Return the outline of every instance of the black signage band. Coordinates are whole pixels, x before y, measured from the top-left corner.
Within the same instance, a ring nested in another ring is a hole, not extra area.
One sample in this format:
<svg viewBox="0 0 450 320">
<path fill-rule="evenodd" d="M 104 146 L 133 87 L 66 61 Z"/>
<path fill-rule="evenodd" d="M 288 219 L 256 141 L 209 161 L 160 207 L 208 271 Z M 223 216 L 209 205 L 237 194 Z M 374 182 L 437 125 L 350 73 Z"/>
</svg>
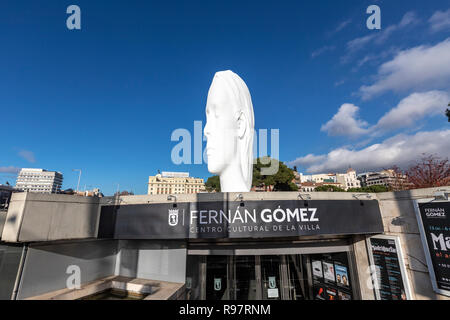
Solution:
<svg viewBox="0 0 450 320">
<path fill-rule="evenodd" d="M 372 234 L 384 232 L 378 201 L 374 200 L 357 201 L 353 200 L 311 200 L 307 201 L 293 200 L 267 201 L 221 202 L 204 202 L 145 204 L 114 206 L 106 206 L 102 207 L 99 231 L 99 237 L 105 237 L 119 239 L 191 239 L 214 238 L 255 238 L 312 236 L 317 235 Z"/>
</svg>

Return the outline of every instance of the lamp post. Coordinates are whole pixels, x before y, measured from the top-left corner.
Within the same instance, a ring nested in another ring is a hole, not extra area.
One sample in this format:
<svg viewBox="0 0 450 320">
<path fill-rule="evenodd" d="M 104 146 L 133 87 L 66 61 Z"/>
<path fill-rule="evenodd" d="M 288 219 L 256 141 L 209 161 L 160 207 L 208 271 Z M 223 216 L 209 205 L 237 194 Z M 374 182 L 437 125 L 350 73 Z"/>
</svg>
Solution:
<svg viewBox="0 0 450 320">
<path fill-rule="evenodd" d="M 81 175 L 82 174 L 82 170 L 80 169 L 73 169 L 73 171 L 78 171 L 79 173 L 78 181 L 77 186 L 77 190 L 76 188 L 77 195 L 78 193 L 79 187 Z"/>
</svg>

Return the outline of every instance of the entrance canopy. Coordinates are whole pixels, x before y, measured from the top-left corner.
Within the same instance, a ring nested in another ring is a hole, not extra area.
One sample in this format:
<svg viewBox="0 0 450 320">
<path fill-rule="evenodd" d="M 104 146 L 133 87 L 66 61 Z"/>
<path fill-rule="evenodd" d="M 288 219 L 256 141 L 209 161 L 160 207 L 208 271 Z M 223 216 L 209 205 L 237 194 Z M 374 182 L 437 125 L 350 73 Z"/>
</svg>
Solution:
<svg viewBox="0 0 450 320">
<path fill-rule="evenodd" d="M 253 201 L 224 201 L 138 204 L 107 206 L 102 206 L 98 238 L 128 239 L 187 239 L 260 238 L 339 235 L 384 233 L 383 225 L 378 200 L 265 200 Z"/>
</svg>

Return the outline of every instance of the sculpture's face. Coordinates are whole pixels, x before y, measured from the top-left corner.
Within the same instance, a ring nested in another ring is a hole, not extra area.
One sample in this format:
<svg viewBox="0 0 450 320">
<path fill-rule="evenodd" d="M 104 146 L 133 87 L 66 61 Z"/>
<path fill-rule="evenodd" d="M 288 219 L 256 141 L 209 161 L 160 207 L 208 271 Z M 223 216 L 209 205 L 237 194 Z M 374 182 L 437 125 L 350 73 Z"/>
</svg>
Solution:
<svg viewBox="0 0 450 320">
<path fill-rule="evenodd" d="M 224 171 L 224 170 L 236 155 L 236 144 L 237 122 L 233 114 L 234 106 L 224 81 L 214 77 L 208 95 L 206 109 L 206 115 L 207 121 L 204 129 L 204 133 L 207 139 L 207 145 L 206 149 L 208 161 L 208 171 L 214 174 L 218 174 Z"/>
</svg>

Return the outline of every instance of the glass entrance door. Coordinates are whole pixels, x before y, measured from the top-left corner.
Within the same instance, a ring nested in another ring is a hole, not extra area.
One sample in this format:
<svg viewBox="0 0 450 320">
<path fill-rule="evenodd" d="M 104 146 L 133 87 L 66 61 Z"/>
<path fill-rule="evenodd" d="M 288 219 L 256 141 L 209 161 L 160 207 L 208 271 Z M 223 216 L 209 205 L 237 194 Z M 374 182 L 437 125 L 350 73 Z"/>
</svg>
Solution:
<svg viewBox="0 0 450 320">
<path fill-rule="evenodd" d="M 282 256 L 274 256 L 268 255 L 266 256 L 260 256 L 261 273 L 262 293 L 262 299 L 277 300 L 282 299 L 282 287 L 281 282 L 282 272 L 281 268 L 282 264 L 281 262 Z"/>
<path fill-rule="evenodd" d="M 208 256 L 206 260 L 206 276 L 205 291 L 206 291 L 204 296 L 206 300 L 228 300 L 230 296 L 229 285 L 229 257 L 227 256 Z"/>
<path fill-rule="evenodd" d="M 307 285 L 307 276 L 305 271 L 304 273 L 304 264 L 303 259 L 301 255 L 286 255 L 286 264 L 288 280 L 288 288 L 287 295 L 286 299 L 291 300 L 304 300 L 307 294 L 305 289 Z"/>
<path fill-rule="evenodd" d="M 304 255 L 297 254 L 289 255 L 256 255 L 252 256 L 224 255 L 188 256 L 186 280 L 186 299 L 221 300 L 258 300 L 263 299 L 274 300 L 333 299 L 346 300 L 353 299 L 351 271 L 346 252 L 339 253 Z"/>
<path fill-rule="evenodd" d="M 257 284 L 255 269 L 255 256 L 233 256 L 232 273 L 234 279 L 233 284 L 231 291 L 232 292 L 231 299 L 238 300 L 253 300 L 258 299 Z"/>
</svg>

